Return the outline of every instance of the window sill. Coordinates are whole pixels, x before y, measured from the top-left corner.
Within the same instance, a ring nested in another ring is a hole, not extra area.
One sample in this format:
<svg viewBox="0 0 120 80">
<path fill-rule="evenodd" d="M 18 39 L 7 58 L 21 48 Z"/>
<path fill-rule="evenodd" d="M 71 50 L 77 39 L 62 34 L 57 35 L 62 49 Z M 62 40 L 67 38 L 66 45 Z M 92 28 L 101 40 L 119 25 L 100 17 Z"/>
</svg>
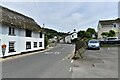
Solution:
<svg viewBox="0 0 120 80">
<path fill-rule="evenodd" d="M 17 36 L 14 34 L 7 34 L 11 36 Z"/>
<path fill-rule="evenodd" d="M 15 51 L 9 51 L 8 53 L 17 52 Z"/>
</svg>

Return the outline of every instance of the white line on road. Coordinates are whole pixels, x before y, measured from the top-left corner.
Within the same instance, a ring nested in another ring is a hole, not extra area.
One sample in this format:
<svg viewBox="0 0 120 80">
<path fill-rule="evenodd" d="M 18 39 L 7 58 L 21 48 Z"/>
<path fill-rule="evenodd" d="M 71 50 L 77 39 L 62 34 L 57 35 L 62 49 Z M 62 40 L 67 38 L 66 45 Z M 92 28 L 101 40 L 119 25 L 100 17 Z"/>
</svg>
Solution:
<svg viewBox="0 0 120 80">
<path fill-rule="evenodd" d="M 70 67 L 69 72 L 72 72 L 73 71 L 72 67 Z"/>
<path fill-rule="evenodd" d="M 62 60 L 64 61 L 66 59 L 63 58 Z"/>
<path fill-rule="evenodd" d="M 73 63 L 73 60 L 71 60 L 71 63 Z"/>
</svg>

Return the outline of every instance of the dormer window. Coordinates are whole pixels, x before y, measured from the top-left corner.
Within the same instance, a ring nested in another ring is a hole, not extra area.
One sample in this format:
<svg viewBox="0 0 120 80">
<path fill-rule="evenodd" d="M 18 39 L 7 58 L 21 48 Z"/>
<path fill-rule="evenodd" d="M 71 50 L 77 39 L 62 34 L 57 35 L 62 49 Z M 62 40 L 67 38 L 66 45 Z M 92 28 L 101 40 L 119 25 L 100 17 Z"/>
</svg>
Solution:
<svg viewBox="0 0 120 80">
<path fill-rule="evenodd" d="M 11 27 L 9 27 L 9 35 L 15 35 L 15 28 Z"/>
<path fill-rule="evenodd" d="M 116 24 L 113 24 L 113 27 L 116 28 Z"/>
</svg>

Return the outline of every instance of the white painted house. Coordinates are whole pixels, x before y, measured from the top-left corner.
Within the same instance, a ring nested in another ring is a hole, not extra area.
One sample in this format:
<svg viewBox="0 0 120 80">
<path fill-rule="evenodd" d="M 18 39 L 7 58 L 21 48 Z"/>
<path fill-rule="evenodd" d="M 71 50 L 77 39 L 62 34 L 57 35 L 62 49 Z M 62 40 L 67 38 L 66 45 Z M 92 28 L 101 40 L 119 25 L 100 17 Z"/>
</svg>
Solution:
<svg viewBox="0 0 120 80">
<path fill-rule="evenodd" d="M 70 34 L 65 37 L 65 43 L 71 43 L 71 39 L 72 40 L 76 38 L 77 38 L 77 32 L 74 32 Z"/>
<path fill-rule="evenodd" d="M 29 51 L 38 50 L 44 49 L 44 33 L 43 35 L 42 30 L 40 26 L 31 18 L 17 12 L 11 10 L 7 8 L 0 6 L 1 8 L 0 12 L 0 16 L 2 16 L 2 18 L 0 18 L 0 57 L 3 57 L 3 53 L 5 57 L 6 56 L 17 54 L 20 54 L 21 52 L 25 52 Z M 3 51 L 3 50 L 2 46 L 5 45 L 6 45 L 5 53 L 1 51 Z"/>
<path fill-rule="evenodd" d="M 116 37 L 120 36 L 118 35 L 120 32 L 120 18 L 118 18 L 114 20 L 103 20 L 99 21 L 98 25 L 97 29 L 98 27 L 98 39 L 103 39 L 103 38 L 101 34 L 104 32 L 109 32 L 110 30 L 114 30 L 116 33 L 115 37 Z"/>
</svg>

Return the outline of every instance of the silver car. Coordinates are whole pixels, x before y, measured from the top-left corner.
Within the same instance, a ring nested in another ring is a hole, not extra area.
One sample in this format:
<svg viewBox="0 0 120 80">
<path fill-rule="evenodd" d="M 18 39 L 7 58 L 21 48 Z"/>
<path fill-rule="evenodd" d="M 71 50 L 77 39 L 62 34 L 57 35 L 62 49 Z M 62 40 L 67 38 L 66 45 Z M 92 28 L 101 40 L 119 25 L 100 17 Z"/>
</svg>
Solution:
<svg viewBox="0 0 120 80">
<path fill-rule="evenodd" d="M 90 49 L 98 49 L 99 51 L 100 47 L 100 42 L 97 40 L 89 40 L 87 44 L 87 48 Z"/>
</svg>

